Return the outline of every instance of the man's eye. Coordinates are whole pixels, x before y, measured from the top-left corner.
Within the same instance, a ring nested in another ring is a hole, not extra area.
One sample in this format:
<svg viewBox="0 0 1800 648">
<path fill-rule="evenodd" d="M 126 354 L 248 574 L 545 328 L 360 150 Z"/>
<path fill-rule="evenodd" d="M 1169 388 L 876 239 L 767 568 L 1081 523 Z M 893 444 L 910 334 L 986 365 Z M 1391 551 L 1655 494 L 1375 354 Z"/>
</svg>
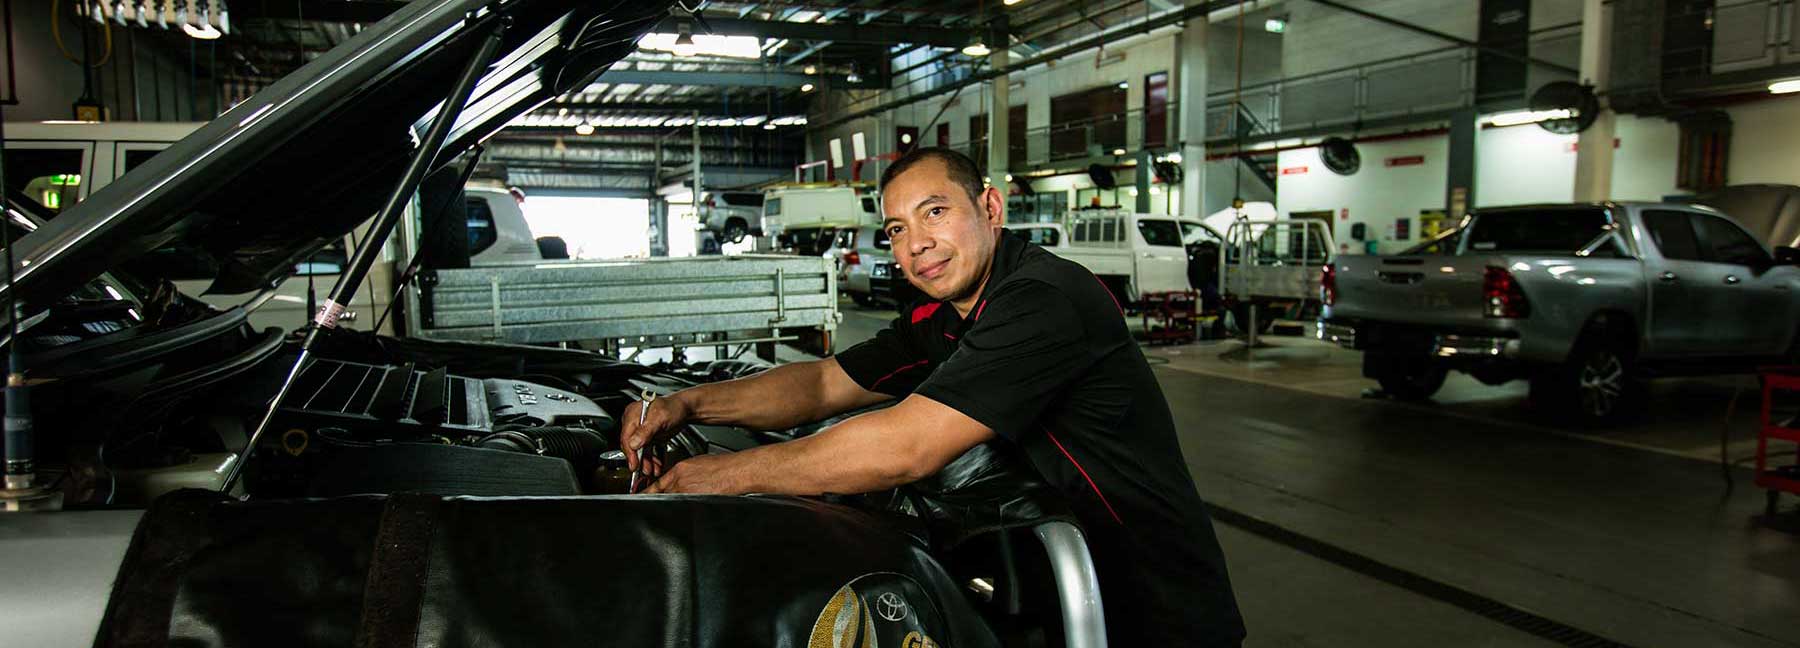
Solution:
<svg viewBox="0 0 1800 648">
<path fill-rule="evenodd" d="M 890 227 L 887 231 L 889 237 L 892 238 L 897 236 L 901 234 L 902 228 L 898 226 Z"/>
<path fill-rule="evenodd" d="M 939 216 L 943 214 L 944 208 L 940 207 L 933 207 L 928 213 L 932 216 Z"/>
</svg>

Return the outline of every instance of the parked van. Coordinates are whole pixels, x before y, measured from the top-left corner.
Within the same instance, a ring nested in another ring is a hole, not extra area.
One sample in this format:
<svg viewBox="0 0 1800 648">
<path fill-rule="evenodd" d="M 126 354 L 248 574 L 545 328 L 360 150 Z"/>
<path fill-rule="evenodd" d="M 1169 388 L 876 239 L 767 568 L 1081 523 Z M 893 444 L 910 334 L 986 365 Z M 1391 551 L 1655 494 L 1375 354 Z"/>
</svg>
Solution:
<svg viewBox="0 0 1800 648">
<path fill-rule="evenodd" d="M 132 171 L 180 139 L 201 127 L 203 123 L 154 123 L 24 122 L 5 124 L 4 160 L 7 190 L 21 192 L 52 218 Z M 291 328 L 311 320 L 307 296 L 311 290 L 315 301 L 323 300 L 347 262 L 355 241 L 337 240 L 299 264 L 297 273 L 251 314 L 250 322 L 258 328 L 276 326 Z M 185 294 L 197 296 L 216 308 L 228 308 L 246 304 L 254 294 L 206 294 L 218 269 L 200 261 L 211 257 L 172 248 L 149 253 L 144 257 Z M 366 289 L 352 305 L 353 315 L 342 325 L 367 330 L 391 301 L 393 247 L 388 247 L 381 260 L 371 268 Z M 351 235 L 353 239 L 367 234 L 360 229 Z M 391 317 L 385 333 L 394 333 Z"/>
<path fill-rule="evenodd" d="M 831 248 L 837 229 L 862 227 L 879 227 L 881 219 L 877 194 L 870 184 L 814 183 L 777 186 L 764 191 L 763 224 L 765 233 L 776 238 L 777 247 L 809 255 L 824 254 Z"/>
<path fill-rule="evenodd" d="M 199 123 L 80 123 L 6 123 L 4 157 L 7 190 L 22 193 L 39 212 L 53 219 L 61 211 L 81 202 L 203 125 Z M 465 190 L 470 261 L 472 265 L 491 265 L 557 258 L 556 254 L 545 254 L 524 220 L 520 196 L 502 187 L 472 187 Z M 309 320 L 308 292 L 316 302 L 325 298 L 355 248 L 355 241 L 366 235 L 366 225 L 344 240 L 334 241 L 298 265 L 296 274 L 278 287 L 274 294 L 251 314 L 253 326 L 291 328 Z M 216 308 L 231 308 L 248 302 L 253 294 L 206 294 L 218 268 L 201 265 L 205 256 L 171 248 L 146 255 L 185 294 L 197 296 Z M 341 323 L 347 327 L 367 330 L 389 306 L 394 295 L 396 236 L 370 270 L 365 288 L 351 304 L 350 316 Z M 390 316 L 382 332 L 395 334 L 397 317 Z"/>
</svg>

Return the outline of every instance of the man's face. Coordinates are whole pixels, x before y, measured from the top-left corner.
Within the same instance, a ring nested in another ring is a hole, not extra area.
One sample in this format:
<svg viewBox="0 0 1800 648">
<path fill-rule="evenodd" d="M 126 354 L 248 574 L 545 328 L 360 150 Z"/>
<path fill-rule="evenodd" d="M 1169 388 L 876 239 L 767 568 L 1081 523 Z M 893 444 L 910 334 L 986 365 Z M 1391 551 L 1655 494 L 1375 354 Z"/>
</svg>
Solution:
<svg viewBox="0 0 1800 648">
<path fill-rule="evenodd" d="M 894 257 L 912 284 L 934 299 L 953 302 L 974 297 L 988 273 L 1003 218 L 997 190 L 990 188 L 984 191 L 979 202 L 971 199 L 962 187 L 949 178 L 943 163 L 935 159 L 922 161 L 883 186 L 882 201 L 885 228 L 891 240 Z"/>
</svg>

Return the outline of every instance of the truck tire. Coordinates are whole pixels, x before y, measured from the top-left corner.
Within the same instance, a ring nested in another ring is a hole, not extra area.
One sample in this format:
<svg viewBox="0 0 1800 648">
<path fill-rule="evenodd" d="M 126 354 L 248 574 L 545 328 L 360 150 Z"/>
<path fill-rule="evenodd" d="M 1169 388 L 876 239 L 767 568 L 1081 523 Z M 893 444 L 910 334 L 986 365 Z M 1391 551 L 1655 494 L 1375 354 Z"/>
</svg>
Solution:
<svg viewBox="0 0 1800 648">
<path fill-rule="evenodd" d="M 1635 373 L 1635 367 L 1628 349 L 1605 331 L 1594 329 L 1584 334 L 1577 342 L 1569 357 L 1562 365 L 1533 381 L 1531 398 L 1549 407 L 1564 422 L 1578 426 L 1609 426 L 1619 424 L 1642 412 L 1645 402 L 1646 390 L 1642 381 Z"/>
<path fill-rule="evenodd" d="M 748 228 L 746 223 L 743 219 L 737 218 L 733 218 L 728 220 L 723 232 L 723 239 L 728 242 L 734 244 L 742 242 L 748 233 Z"/>
<path fill-rule="evenodd" d="M 1427 361 L 1396 366 L 1376 377 L 1381 389 L 1395 399 L 1405 401 L 1422 401 L 1428 399 L 1441 389 L 1447 377 L 1447 370 L 1443 367 Z"/>
</svg>

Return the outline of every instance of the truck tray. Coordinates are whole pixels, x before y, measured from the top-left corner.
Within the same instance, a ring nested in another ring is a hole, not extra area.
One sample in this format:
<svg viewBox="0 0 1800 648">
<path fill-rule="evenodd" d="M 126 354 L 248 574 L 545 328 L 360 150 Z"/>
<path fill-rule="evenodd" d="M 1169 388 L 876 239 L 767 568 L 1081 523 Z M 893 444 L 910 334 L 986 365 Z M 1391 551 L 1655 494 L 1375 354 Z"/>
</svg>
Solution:
<svg viewBox="0 0 1800 648">
<path fill-rule="evenodd" d="M 420 276 L 420 336 L 435 339 L 533 344 L 593 340 L 624 340 L 693 334 L 734 333 L 810 329 L 832 332 L 839 320 L 836 278 L 832 261 L 826 258 L 765 255 L 556 262 L 436 270 Z"/>
</svg>

